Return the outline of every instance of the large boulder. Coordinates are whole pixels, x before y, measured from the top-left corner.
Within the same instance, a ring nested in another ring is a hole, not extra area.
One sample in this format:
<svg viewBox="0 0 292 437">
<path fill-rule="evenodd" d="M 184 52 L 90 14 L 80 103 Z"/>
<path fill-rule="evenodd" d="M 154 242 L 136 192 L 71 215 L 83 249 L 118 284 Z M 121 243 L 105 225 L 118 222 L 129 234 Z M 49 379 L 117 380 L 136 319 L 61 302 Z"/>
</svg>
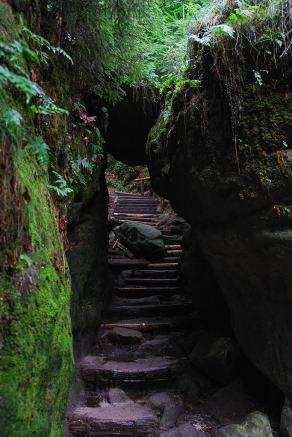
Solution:
<svg viewBox="0 0 292 437">
<path fill-rule="evenodd" d="M 232 381 L 238 371 L 240 360 L 240 353 L 234 341 L 230 337 L 216 335 L 209 332 L 203 332 L 198 339 L 189 357 L 192 364 L 206 374 L 212 379 L 220 384 L 226 384 Z"/>
<path fill-rule="evenodd" d="M 274 382 L 288 397 L 292 398 L 292 378 L 291 374 L 292 348 L 292 303 L 291 294 L 292 272 L 291 266 L 292 240 L 292 91 L 291 49 L 281 55 L 280 50 L 266 42 L 261 45 L 260 51 L 255 54 L 247 36 L 239 32 L 234 39 L 222 34 L 218 44 L 212 40 L 212 48 L 194 43 L 192 49 L 192 63 L 185 79 L 166 102 L 164 110 L 149 137 L 148 152 L 152 186 L 155 191 L 169 199 L 175 210 L 191 224 L 194 238 L 215 276 L 230 310 L 233 328 L 241 347 L 252 363 Z M 265 28 L 269 31 L 269 25 L 259 17 L 252 30 L 247 25 L 244 31 L 260 38 Z M 225 9 L 214 18 L 213 24 L 222 24 L 231 12 Z M 277 62 L 270 62 L 265 54 L 270 50 Z M 198 32 L 201 38 L 205 30 L 202 25 Z M 280 33 L 282 20 L 278 19 Z M 258 75 L 265 70 L 264 78 Z"/>
<path fill-rule="evenodd" d="M 292 405 L 291 400 L 287 399 L 286 399 L 282 410 L 280 428 L 281 436 L 284 437 L 292 437 Z"/>
<path fill-rule="evenodd" d="M 151 261 L 154 261 L 164 257 L 166 253 L 166 250 L 162 234 L 159 230 L 151 226 L 147 225 L 137 222 L 131 221 L 127 221 L 113 230 L 121 242 L 125 246 L 138 257 L 146 258 Z"/>
<path fill-rule="evenodd" d="M 214 433 L 212 437 L 273 437 L 273 434 L 269 420 L 267 416 L 261 412 L 255 411 L 247 416 L 244 421 L 240 424 L 232 424 L 225 426 Z"/>
</svg>

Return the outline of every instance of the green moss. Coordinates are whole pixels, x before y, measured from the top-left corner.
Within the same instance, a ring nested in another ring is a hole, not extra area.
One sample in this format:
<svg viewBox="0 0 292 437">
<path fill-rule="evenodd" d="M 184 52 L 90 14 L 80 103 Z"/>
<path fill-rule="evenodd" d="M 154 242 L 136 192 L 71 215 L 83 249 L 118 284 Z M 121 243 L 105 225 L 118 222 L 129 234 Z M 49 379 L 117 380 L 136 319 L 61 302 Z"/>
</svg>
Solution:
<svg viewBox="0 0 292 437">
<path fill-rule="evenodd" d="M 266 152 L 271 152 L 286 148 L 292 148 L 292 144 L 288 144 L 292 137 L 292 94 L 275 93 L 271 94 L 268 92 L 264 95 L 262 95 L 257 98 L 254 93 L 252 87 L 248 87 L 245 92 L 238 131 L 241 139 L 243 143 L 251 145 L 255 148 L 260 145 Z"/>
<path fill-rule="evenodd" d="M 13 279 L 2 277 L 0 281 L 1 302 L 0 313 L 1 317 L 0 332 L 4 346 L 2 351 L 0 365 L 0 387 L 3 400 L 3 429 L 1 435 L 17 437 L 46 436 L 62 436 L 64 415 L 72 374 L 73 364 L 70 313 L 70 282 L 68 278 L 66 262 L 63 258 L 62 243 L 59 238 L 58 225 L 55 215 L 55 211 L 37 165 L 33 163 L 28 153 L 24 152 L 17 160 L 16 165 L 23 192 L 28 193 L 25 214 L 31 240 L 31 251 L 30 256 L 33 261 L 33 271 L 37 278 L 36 285 L 22 290 L 14 285 Z M 23 272 L 22 279 L 25 284 L 31 273 L 30 268 Z"/>
<path fill-rule="evenodd" d="M 292 147 L 291 141 L 292 135 L 292 95 L 289 93 L 271 92 L 268 87 L 264 87 L 256 94 L 253 86 L 251 86 L 246 88 L 243 96 L 238 126 L 237 144 L 238 148 L 239 163 L 243 180 L 242 190 L 246 197 L 252 198 L 257 196 L 259 192 L 267 197 L 273 192 L 280 192 L 287 182 L 286 179 L 291 177 L 291 172 L 289 163 L 287 162 L 289 151 Z"/>
<path fill-rule="evenodd" d="M 9 7 L 9 6 L 1 2 L 0 7 L 0 31 L 1 39 L 4 38 L 12 41 L 13 39 L 17 38 L 17 28 Z"/>
<path fill-rule="evenodd" d="M 148 139 L 149 143 L 154 143 L 158 142 L 162 135 L 166 134 L 168 132 L 170 124 L 172 117 L 172 96 L 170 99 L 166 101 L 164 109 L 161 112 L 157 122 L 151 130 L 149 134 L 149 138 Z"/>
</svg>

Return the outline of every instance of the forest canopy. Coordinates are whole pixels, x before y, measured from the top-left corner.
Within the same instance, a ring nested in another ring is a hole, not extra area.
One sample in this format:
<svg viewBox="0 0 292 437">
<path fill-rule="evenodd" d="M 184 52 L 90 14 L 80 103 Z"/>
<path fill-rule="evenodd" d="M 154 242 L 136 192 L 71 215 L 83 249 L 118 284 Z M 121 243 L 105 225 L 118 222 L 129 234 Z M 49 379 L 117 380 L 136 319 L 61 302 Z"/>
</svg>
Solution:
<svg viewBox="0 0 292 437">
<path fill-rule="evenodd" d="M 202 7 L 209 0 L 142 0 L 109 0 L 105 1 L 91 0 L 74 0 L 68 1 L 52 1 L 42 2 L 40 16 L 45 17 L 49 20 L 54 21 L 58 29 L 59 41 L 52 41 L 59 44 L 72 56 L 75 65 L 74 72 L 75 88 L 82 89 L 87 88 L 93 90 L 101 97 L 113 102 L 121 97 L 123 84 L 130 85 L 142 82 L 159 86 L 170 75 L 177 76 L 186 63 L 187 35 L 190 25 Z M 51 27 L 41 23 L 42 31 L 47 27 L 46 36 L 50 40 Z"/>
</svg>

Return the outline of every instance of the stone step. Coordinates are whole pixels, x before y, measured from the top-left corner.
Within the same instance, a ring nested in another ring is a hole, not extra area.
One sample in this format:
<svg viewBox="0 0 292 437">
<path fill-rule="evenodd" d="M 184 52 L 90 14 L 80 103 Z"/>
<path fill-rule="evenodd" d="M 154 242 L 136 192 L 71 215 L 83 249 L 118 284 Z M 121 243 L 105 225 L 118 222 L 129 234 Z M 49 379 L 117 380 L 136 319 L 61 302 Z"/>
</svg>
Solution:
<svg viewBox="0 0 292 437">
<path fill-rule="evenodd" d="M 147 199 L 145 198 L 154 199 L 153 195 L 146 194 L 145 193 L 143 197 L 140 193 L 133 193 L 125 192 L 115 191 L 114 194 L 119 197 L 121 197 L 142 198 Z"/>
<path fill-rule="evenodd" d="M 116 196 L 116 201 L 120 201 L 124 199 L 135 200 L 141 200 L 147 202 L 156 202 L 160 203 L 158 199 L 152 196 L 146 195 L 143 196 L 139 195 L 126 194 L 122 196 Z"/>
<path fill-rule="evenodd" d="M 142 332 L 167 331 L 167 332 L 172 329 L 176 329 L 186 327 L 193 326 L 197 324 L 199 319 L 197 313 L 193 313 L 188 315 L 169 318 L 165 317 L 154 318 L 156 317 L 130 319 L 126 320 L 113 321 L 107 322 L 102 323 L 101 327 L 107 329 L 111 329 L 115 327 L 124 327 L 130 329 L 138 330 Z"/>
<path fill-rule="evenodd" d="M 167 255 L 168 257 L 175 256 L 180 256 L 182 253 L 183 252 L 181 248 L 179 249 L 167 249 Z"/>
<path fill-rule="evenodd" d="M 176 278 L 143 278 L 139 277 L 141 278 L 128 278 L 127 277 L 126 282 L 130 284 L 134 284 L 144 286 L 155 286 L 153 287 L 162 286 L 174 286 L 178 284 L 180 279 Z"/>
<path fill-rule="evenodd" d="M 149 287 L 149 286 L 145 287 L 141 286 L 127 285 L 129 286 L 117 287 L 114 291 L 121 292 L 131 294 L 131 293 L 139 295 L 141 297 L 145 296 L 162 295 L 166 295 L 166 296 L 174 294 L 179 294 L 181 290 L 182 289 L 178 286 L 166 286 L 162 287 L 156 286 Z"/>
<path fill-rule="evenodd" d="M 168 251 L 172 251 L 177 250 L 182 251 L 182 249 L 181 244 L 165 244 L 165 246 Z"/>
<path fill-rule="evenodd" d="M 135 221 L 137 221 L 142 224 L 143 224 L 150 226 L 154 226 L 154 228 L 156 223 L 155 221 L 151 221 L 147 220 L 147 221 L 144 219 L 137 219 L 136 217 Z M 134 221 L 130 217 L 126 219 L 122 218 L 124 219 L 117 218 L 117 221 L 121 223 L 129 221 Z"/>
<path fill-rule="evenodd" d="M 136 206 L 116 206 L 115 210 L 113 211 L 116 213 L 130 213 L 135 212 L 140 213 L 138 212 L 147 213 L 152 213 L 157 214 L 157 207 L 153 206 L 154 207 L 148 206 L 142 206 L 138 205 Z"/>
<path fill-rule="evenodd" d="M 151 269 L 158 270 L 163 270 L 165 271 L 166 269 L 173 270 L 177 270 L 179 265 L 178 262 L 161 262 L 161 261 L 158 263 L 150 263 L 146 266 L 151 270 Z"/>
<path fill-rule="evenodd" d="M 104 357 L 94 356 L 86 356 L 78 363 L 78 371 L 82 380 L 88 383 L 110 383 L 125 382 L 130 384 L 135 382 L 158 381 L 167 380 L 179 373 L 186 367 L 186 361 L 183 359 L 175 359 L 168 357 L 154 357 L 139 359 L 132 361 L 112 361 L 108 360 Z"/>
<path fill-rule="evenodd" d="M 156 224 L 157 220 L 155 217 L 137 216 L 130 216 L 132 215 L 127 216 L 123 215 L 124 216 L 116 215 L 115 214 L 114 219 L 121 221 L 127 221 L 144 222 L 148 222 L 154 225 Z"/>
<path fill-rule="evenodd" d="M 123 200 L 115 203 L 114 207 L 137 207 L 135 206 L 142 207 L 147 207 L 145 208 L 151 207 L 155 208 L 159 207 L 160 204 L 159 203 L 154 201 L 150 201 L 130 200 Z"/>
<path fill-rule="evenodd" d="M 119 318 L 123 317 L 128 318 L 159 316 L 168 315 L 178 316 L 189 313 L 193 310 L 190 303 L 160 303 L 162 304 L 146 305 L 134 305 L 116 306 L 112 306 L 107 310 L 106 315 L 113 319 Z"/>
<path fill-rule="evenodd" d="M 114 217 L 115 219 L 122 220 L 139 221 L 139 222 L 143 221 L 155 223 L 157 222 L 157 217 L 152 215 L 145 215 L 123 214 L 115 214 Z"/>
<path fill-rule="evenodd" d="M 140 278 L 143 279 L 148 279 L 146 278 L 153 279 L 165 279 L 163 278 L 170 279 L 180 279 L 178 278 L 178 274 L 176 271 L 170 270 L 134 270 L 132 273 L 131 278 L 136 279 Z"/>
<path fill-rule="evenodd" d="M 143 334 L 139 331 L 134 330 L 120 327 L 115 328 L 106 330 L 101 330 L 99 337 L 99 341 L 104 343 L 107 342 L 114 344 L 125 345 L 139 345 L 143 342 L 144 338 Z"/>
<path fill-rule="evenodd" d="M 180 292 L 180 288 L 178 287 L 160 287 L 162 288 L 154 287 L 119 287 L 114 290 L 114 294 L 120 297 L 131 298 L 133 299 L 153 296 L 157 295 L 164 296 L 171 296 Z"/>
<path fill-rule="evenodd" d="M 167 235 L 163 234 L 163 237 L 165 244 L 172 244 L 179 245 L 181 248 L 182 238 L 178 236 L 174 236 L 173 234 L 169 235 Z"/>
<path fill-rule="evenodd" d="M 124 217 L 130 216 L 140 218 L 153 218 L 157 219 L 157 214 L 154 214 L 146 212 L 116 212 L 115 210 L 114 215 L 116 217 L 121 217 L 126 216 Z"/>
<path fill-rule="evenodd" d="M 70 433 L 72 437 L 84 437 L 88 436 L 93 437 L 124 437 L 137 436 L 146 437 L 154 434 L 159 424 L 159 420 L 154 412 L 149 408 L 133 402 L 128 402 L 113 405 L 109 404 L 97 408 L 79 407 L 75 409 L 68 419 Z"/>
<path fill-rule="evenodd" d="M 125 197 L 121 198 L 118 198 L 114 205 L 134 205 L 138 204 L 149 205 L 160 205 L 160 203 L 150 198 L 132 198 Z"/>
<path fill-rule="evenodd" d="M 175 262 L 178 263 L 179 259 L 180 261 L 180 256 L 175 255 L 173 256 L 167 256 L 163 258 L 158 262 L 163 263 L 171 263 Z"/>
<path fill-rule="evenodd" d="M 144 259 L 131 259 L 124 257 L 122 258 L 114 258 L 116 259 L 109 258 L 108 262 L 111 269 L 117 271 L 127 270 L 139 268 L 145 268 L 149 265 L 149 261 L 148 261 Z"/>
</svg>

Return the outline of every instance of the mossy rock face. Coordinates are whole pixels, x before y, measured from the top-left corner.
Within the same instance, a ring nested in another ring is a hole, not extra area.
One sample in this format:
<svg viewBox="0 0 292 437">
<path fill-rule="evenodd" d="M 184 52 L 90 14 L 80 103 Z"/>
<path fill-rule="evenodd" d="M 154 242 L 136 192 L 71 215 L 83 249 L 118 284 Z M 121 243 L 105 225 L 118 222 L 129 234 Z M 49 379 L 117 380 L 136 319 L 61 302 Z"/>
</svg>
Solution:
<svg viewBox="0 0 292 437">
<path fill-rule="evenodd" d="M 29 112 L 22 96 L 7 87 L 1 90 L 1 113 L 8 109 L 17 110 L 22 117 L 23 123 L 14 139 L 3 126 L 3 119 L 0 130 L 1 146 L 1 170 L 0 174 L 1 200 L 0 224 L 1 230 L 0 303 L 0 434 L 4 437 L 26 437 L 39 436 L 62 437 L 64 419 L 73 372 L 73 357 L 70 310 L 71 286 L 58 212 L 53 202 L 49 189 L 48 171 L 45 165 L 41 165 L 34 153 L 25 146 L 29 138 L 36 137 L 32 116 Z M 19 39 L 19 29 L 10 8 L 3 1 L 0 7 L 0 31 L 2 39 L 7 42 Z"/>
<path fill-rule="evenodd" d="M 30 252 L 24 259 L 24 263 L 19 265 L 19 272 L 10 277 L 2 275 L 0 279 L 0 293 L 1 297 L 0 316 L 1 359 L 0 364 L 1 422 L 0 429 L 3 436 L 27 437 L 35 435 L 62 436 L 64 415 L 72 376 L 73 366 L 70 307 L 71 287 L 62 244 L 59 234 L 56 213 L 45 184 L 39 175 L 40 169 L 25 151 L 16 161 L 16 172 L 19 179 L 21 193 L 25 193 L 27 200 L 24 212 L 26 224 L 31 243 Z"/>
<path fill-rule="evenodd" d="M 154 190 L 170 200 L 174 209 L 192 225 L 194 244 L 198 244 L 204 258 L 214 273 L 231 313 L 233 328 L 243 350 L 250 360 L 286 394 L 292 397 L 292 383 L 290 365 L 292 358 L 291 314 L 292 310 L 291 295 L 292 275 L 290 265 L 292 241 L 292 91 L 288 63 L 278 58 L 276 67 L 267 81 L 260 85 L 254 79 L 255 68 L 266 69 L 260 56 L 257 68 L 253 61 L 242 62 L 239 57 L 232 58 L 235 52 L 230 39 L 228 52 L 230 68 L 228 72 L 234 73 L 234 64 L 238 75 L 231 78 L 220 65 L 220 47 L 217 54 L 206 49 L 201 56 L 201 71 L 202 85 L 200 89 L 185 86 L 177 91 L 173 97 L 166 130 L 161 116 L 147 143 L 151 180 Z M 233 80 L 239 86 L 239 77 L 241 89 L 228 87 Z M 193 76 L 189 79 L 197 79 L 195 70 Z M 246 54 L 249 48 L 242 50 Z"/>
</svg>

